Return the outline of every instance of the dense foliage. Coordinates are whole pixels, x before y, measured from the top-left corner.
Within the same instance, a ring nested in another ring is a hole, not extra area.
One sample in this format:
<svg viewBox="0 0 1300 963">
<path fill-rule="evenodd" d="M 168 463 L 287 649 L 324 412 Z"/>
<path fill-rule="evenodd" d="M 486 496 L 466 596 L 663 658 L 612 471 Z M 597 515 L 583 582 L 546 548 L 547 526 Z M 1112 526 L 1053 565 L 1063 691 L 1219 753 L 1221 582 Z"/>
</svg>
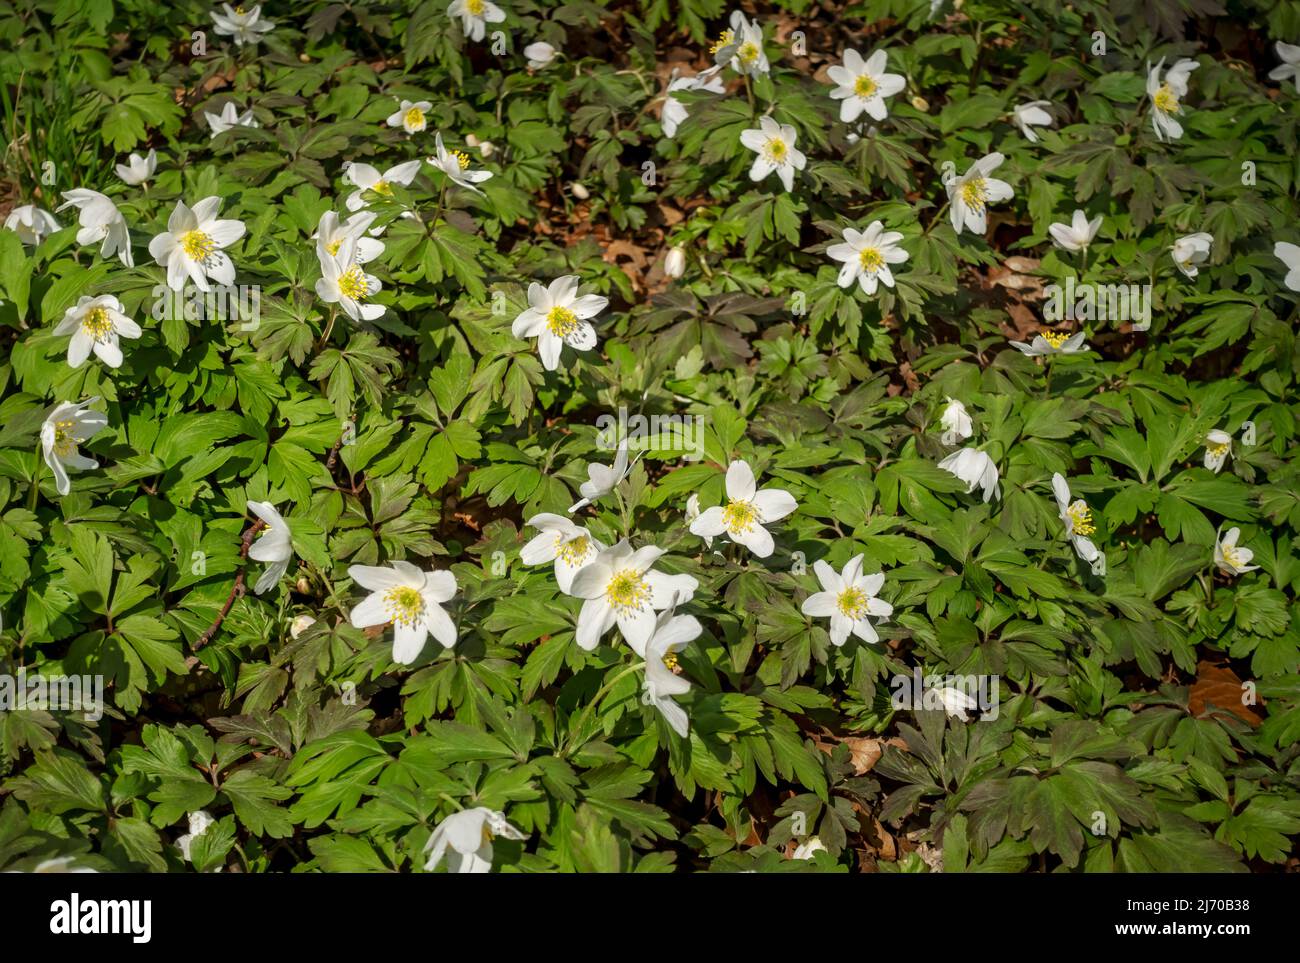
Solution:
<svg viewBox="0 0 1300 963">
<path fill-rule="evenodd" d="M 776 0 L 733 13 L 721 0 L 277 2 L 249 10 L 135 0 L 0 0 L 0 218 L 0 697 L 0 868 L 182 871 L 459 870 L 1270 871 L 1292 868 L 1300 820 L 1300 445 L 1300 199 L 1297 1 Z M 103 713 L 23 697 L 22 676 L 102 678 Z M 617 452 L 620 411 L 671 417 L 680 432 Z M 191 297 L 198 284 L 231 294 L 228 305 Z"/>
</svg>

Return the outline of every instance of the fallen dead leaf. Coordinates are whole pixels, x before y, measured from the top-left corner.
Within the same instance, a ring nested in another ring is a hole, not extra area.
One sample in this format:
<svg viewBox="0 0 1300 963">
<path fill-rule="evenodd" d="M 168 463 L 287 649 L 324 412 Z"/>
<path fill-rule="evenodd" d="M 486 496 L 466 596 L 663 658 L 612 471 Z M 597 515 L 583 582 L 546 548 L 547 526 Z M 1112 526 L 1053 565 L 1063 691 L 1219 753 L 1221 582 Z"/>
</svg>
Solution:
<svg viewBox="0 0 1300 963">
<path fill-rule="evenodd" d="M 1200 716 L 1211 706 L 1216 710 L 1229 712 L 1253 727 L 1257 727 L 1262 724 L 1263 719 L 1242 701 L 1244 690 L 1242 681 L 1229 667 L 1217 665 L 1204 660 L 1197 665 L 1197 681 L 1191 686 L 1189 708 L 1193 715 Z"/>
</svg>

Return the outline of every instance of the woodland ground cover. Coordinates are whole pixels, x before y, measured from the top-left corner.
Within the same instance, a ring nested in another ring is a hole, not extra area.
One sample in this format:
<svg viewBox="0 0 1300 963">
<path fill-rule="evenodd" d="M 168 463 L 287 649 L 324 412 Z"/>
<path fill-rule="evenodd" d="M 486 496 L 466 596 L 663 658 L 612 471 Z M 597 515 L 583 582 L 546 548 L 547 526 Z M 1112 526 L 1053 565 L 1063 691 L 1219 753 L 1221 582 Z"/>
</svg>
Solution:
<svg viewBox="0 0 1300 963">
<path fill-rule="evenodd" d="M 1300 818 L 1299 556 L 1300 200 L 1300 2 L 1161 0 L 1146 3 L 779 0 L 730 8 L 720 0 L 310 2 L 241 7 L 117 0 L 0 2 L 0 868 L 50 871 L 1293 871 Z"/>
</svg>

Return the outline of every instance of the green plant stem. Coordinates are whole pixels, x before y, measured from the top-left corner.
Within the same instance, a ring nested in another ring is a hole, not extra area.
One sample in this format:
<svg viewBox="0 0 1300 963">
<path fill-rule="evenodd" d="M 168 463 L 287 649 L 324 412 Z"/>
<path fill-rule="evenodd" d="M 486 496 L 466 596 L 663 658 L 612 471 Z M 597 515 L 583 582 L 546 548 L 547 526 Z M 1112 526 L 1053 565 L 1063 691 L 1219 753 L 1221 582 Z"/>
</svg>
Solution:
<svg viewBox="0 0 1300 963">
<path fill-rule="evenodd" d="M 644 667 L 645 661 L 639 661 L 628 666 L 616 674 L 598 690 L 593 698 L 584 709 L 579 717 L 577 725 L 570 727 L 568 735 L 559 755 L 563 757 L 567 757 L 571 749 L 576 748 L 571 745 L 573 738 L 585 728 L 590 715 L 600 702 L 619 681 L 636 671 Z"/>
</svg>

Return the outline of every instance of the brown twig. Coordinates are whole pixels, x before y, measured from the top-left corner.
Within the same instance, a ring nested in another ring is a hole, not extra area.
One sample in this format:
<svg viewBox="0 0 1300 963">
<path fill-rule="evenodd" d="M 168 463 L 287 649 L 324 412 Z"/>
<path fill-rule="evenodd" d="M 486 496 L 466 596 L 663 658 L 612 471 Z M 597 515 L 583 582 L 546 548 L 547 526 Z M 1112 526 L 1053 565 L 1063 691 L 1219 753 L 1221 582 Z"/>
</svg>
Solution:
<svg viewBox="0 0 1300 963">
<path fill-rule="evenodd" d="M 266 527 L 264 522 L 259 519 L 243 534 L 240 553 L 242 563 L 229 594 L 222 608 L 214 622 L 193 644 L 192 651 L 196 652 L 208 644 L 219 630 L 237 598 L 246 593 L 245 578 L 245 570 L 248 553 L 254 538 L 262 528 Z"/>
</svg>

